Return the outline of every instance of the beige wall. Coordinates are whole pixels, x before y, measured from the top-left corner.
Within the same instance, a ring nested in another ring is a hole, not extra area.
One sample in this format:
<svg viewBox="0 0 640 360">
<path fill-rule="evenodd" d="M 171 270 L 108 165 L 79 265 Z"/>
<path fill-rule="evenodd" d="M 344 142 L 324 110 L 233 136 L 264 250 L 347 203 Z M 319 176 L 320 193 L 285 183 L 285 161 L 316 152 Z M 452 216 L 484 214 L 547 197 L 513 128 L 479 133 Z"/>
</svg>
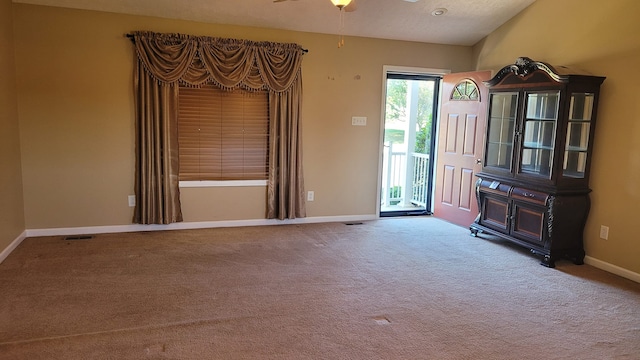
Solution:
<svg viewBox="0 0 640 360">
<path fill-rule="evenodd" d="M 335 36 L 242 27 L 226 26 L 19 4 L 14 4 L 15 37 L 25 200 L 26 228 L 37 229 L 131 224 L 132 210 L 127 203 L 127 195 L 133 194 L 134 136 L 132 81 L 133 52 L 131 44 L 123 35 L 134 30 L 146 30 L 283 42 L 295 42 L 310 50 L 303 60 L 303 108 L 304 164 L 306 188 L 315 191 L 316 201 L 308 203 L 307 216 L 375 215 L 383 65 L 439 68 L 464 71 L 472 68 L 472 48 L 357 38 L 347 38 L 345 47 L 337 49 Z M 265 188 L 253 188 L 233 188 L 181 189 L 185 221 L 245 220 L 265 218 Z M 368 116 L 367 127 L 351 127 L 351 116 Z"/>
<path fill-rule="evenodd" d="M 590 73 L 607 77 L 602 87 L 592 163 L 591 186 L 593 190 L 591 211 L 585 231 L 585 244 L 587 255 L 594 258 L 640 274 L 640 242 L 636 225 L 640 192 L 640 103 L 638 95 L 640 51 L 640 0 L 612 0 L 605 3 L 593 0 L 537 0 L 535 3 L 474 47 L 474 55 L 477 59 L 477 69 L 487 69 L 496 70 L 522 56 L 558 65 L 567 65 L 585 70 Z M 609 240 L 599 239 L 600 224 L 610 226 Z"/>
<path fill-rule="evenodd" d="M 25 229 L 22 190 L 22 183 L 18 118 L 16 90 L 12 10 L 11 0 L 0 0 L 0 146 L 0 164 L 2 164 L 2 171 L 0 171 L 0 252 L 21 235 Z"/>
</svg>

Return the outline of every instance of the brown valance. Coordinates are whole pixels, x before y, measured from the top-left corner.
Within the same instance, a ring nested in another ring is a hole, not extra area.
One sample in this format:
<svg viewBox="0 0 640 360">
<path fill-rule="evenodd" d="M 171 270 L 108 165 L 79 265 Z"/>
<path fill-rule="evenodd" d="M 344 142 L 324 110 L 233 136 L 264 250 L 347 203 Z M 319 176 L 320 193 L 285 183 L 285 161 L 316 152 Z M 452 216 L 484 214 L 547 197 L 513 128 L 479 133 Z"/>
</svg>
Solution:
<svg viewBox="0 0 640 360">
<path fill-rule="evenodd" d="M 225 89 L 242 88 L 249 90 L 265 90 L 280 92 L 289 90 L 298 76 L 300 76 L 303 52 L 302 48 L 299 44 L 289 43 L 257 42 L 246 40 L 219 38 L 178 34 L 164 34 L 149 32 L 133 32 L 136 53 L 144 68 L 154 79 L 166 83 L 180 82 L 192 86 L 199 86 L 205 83 L 212 83 Z"/>
</svg>

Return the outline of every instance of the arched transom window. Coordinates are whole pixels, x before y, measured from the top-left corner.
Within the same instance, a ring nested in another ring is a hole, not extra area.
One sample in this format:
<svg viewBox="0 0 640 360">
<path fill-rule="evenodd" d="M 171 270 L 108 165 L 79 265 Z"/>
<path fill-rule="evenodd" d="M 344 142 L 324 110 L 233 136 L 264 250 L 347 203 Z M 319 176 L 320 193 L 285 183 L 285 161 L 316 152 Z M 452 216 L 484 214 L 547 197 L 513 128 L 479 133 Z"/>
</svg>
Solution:
<svg viewBox="0 0 640 360">
<path fill-rule="evenodd" d="M 466 100 L 479 101 L 479 91 L 477 86 L 472 80 L 466 79 L 457 84 L 454 89 L 451 95 L 451 100 Z"/>
</svg>

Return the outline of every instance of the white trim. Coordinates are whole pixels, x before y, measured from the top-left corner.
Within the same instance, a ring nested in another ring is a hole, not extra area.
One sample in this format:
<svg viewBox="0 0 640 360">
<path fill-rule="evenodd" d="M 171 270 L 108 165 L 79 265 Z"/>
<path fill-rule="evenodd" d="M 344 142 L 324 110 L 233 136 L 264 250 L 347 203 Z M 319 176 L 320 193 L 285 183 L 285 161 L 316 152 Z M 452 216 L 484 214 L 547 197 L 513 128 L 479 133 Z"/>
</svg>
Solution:
<svg viewBox="0 0 640 360">
<path fill-rule="evenodd" d="M 384 78 L 386 83 L 386 74 L 390 72 L 395 73 L 417 75 L 443 75 L 451 73 L 450 69 L 425 68 L 417 67 L 396 66 L 390 65 L 383 65 Z"/>
<path fill-rule="evenodd" d="M 22 241 L 27 237 L 27 231 L 25 230 L 1 252 L 0 253 L 0 263 L 2 263 L 17 246 L 19 246 Z"/>
<path fill-rule="evenodd" d="M 210 228 L 227 227 L 256 226 L 297 224 L 335 222 L 342 222 L 365 221 L 378 219 L 376 215 L 355 215 L 351 216 L 339 216 L 317 217 L 278 220 L 272 219 L 235 220 L 219 221 L 195 222 L 183 222 L 166 225 L 140 225 L 138 224 L 126 225 L 64 228 L 34 229 L 26 230 L 26 237 L 47 236 L 74 235 L 89 234 L 112 233 L 152 231 L 177 230 Z"/>
<path fill-rule="evenodd" d="M 255 186 L 267 186 L 267 180 L 227 180 L 223 181 L 179 181 L 179 188 L 212 187 L 232 187 Z"/>
<path fill-rule="evenodd" d="M 640 274 L 603 261 L 589 256 L 585 256 L 584 261 L 585 263 L 600 269 L 639 283 L 640 283 Z"/>
</svg>

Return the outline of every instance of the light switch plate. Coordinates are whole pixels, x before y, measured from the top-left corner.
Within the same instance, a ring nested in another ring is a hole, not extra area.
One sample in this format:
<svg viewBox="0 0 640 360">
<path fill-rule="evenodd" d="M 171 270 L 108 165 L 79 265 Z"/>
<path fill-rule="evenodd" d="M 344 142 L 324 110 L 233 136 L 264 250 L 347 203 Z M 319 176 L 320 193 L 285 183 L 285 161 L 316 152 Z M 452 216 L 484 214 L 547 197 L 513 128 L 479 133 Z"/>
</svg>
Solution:
<svg viewBox="0 0 640 360">
<path fill-rule="evenodd" d="M 366 126 L 367 121 L 367 117 L 355 116 L 353 117 L 352 118 L 352 125 L 355 126 Z"/>
</svg>

